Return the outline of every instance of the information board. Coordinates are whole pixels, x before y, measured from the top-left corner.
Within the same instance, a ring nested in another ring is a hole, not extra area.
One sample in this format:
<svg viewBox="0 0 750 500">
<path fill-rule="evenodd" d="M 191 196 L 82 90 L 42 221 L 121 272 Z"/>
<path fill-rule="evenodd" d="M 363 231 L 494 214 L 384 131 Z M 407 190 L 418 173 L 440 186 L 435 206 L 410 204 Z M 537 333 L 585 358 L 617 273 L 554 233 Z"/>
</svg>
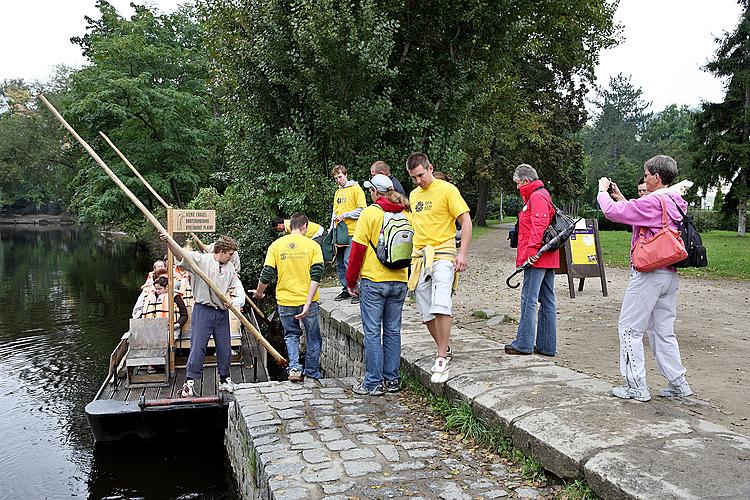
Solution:
<svg viewBox="0 0 750 500">
<path fill-rule="evenodd" d="M 608 296 L 604 266 L 602 258 L 597 219 L 583 219 L 577 224 L 573 233 L 560 251 L 560 267 L 556 270 L 556 274 L 567 274 L 571 298 L 575 298 L 575 291 L 574 278 L 580 278 L 578 291 L 583 291 L 585 277 L 600 277 L 603 296 Z"/>
<path fill-rule="evenodd" d="M 172 215 L 173 217 L 173 232 L 177 233 L 194 232 L 215 232 L 215 210 L 195 210 L 173 209 Z"/>
</svg>

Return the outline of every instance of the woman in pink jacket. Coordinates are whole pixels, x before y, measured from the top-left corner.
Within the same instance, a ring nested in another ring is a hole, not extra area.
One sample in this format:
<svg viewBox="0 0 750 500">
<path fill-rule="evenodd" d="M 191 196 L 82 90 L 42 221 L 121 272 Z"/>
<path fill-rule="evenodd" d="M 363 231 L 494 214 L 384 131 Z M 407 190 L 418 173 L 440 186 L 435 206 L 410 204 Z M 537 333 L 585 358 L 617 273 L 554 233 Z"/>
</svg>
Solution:
<svg viewBox="0 0 750 500">
<path fill-rule="evenodd" d="M 631 271 L 631 277 L 624 297 L 618 324 L 620 343 L 620 371 L 625 380 L 625 386 L 612 388 L 613 395 L 625 399 L 632 399 L 645 402 L 651 398 L 646 381 L 645 359 L 643 343 L 643 336 L 649 324 L 649 340 L 658 368 L 669 384 L 658 393 L 664 397 L 685 397 L 693 394 L 685 378 L 686 370 L 682 363 L 678 344 L 674 329 L 678 283 L 677 269 L 670 266 L 647 272 Z M 650 194 L 633 200 L 615 202 L 607 192 L 611 182 L 608 178 L 600 178 L 597 200 L 606 218 L 612 221 L 634 226 L 630 254 L 639 238 L 641 226 L 645 229 L 645 237 L 649 237 L 662 228 L 662 210 L 659 198 L 663 196 L 667 210 L 669 227 L 676 228 L 676 221 L 682 220 L 677 205 L 685 213 L 687 204 L 678 193 L 667 190 L 678 174 L 676 161 L 669 156 L 657 155 L 644 163 L 645 183 Z"/>
<path fill-rule="evenodd" d="M 520 266 L 528 259 L 533 265 L 524 270 L 520 316 L 516 339 L 512 343 L 505 346 L 505 353 L 513 355 L 525 355 L 534 353 L 546 356 L 554 356 L 556 351 L 556 300 L 554 292 L 554 281 L 555 271 L 559 266 L 559 250 L 549 251 L 537 257 L 536 253 L 541 247 L 544 233 L 556 213 L 549 194 L 534 168 L 524 163 L 516 168 L 513 178 L 525 203 L 518 217 L 519 227 L 516 265 Z"/>
</svg>

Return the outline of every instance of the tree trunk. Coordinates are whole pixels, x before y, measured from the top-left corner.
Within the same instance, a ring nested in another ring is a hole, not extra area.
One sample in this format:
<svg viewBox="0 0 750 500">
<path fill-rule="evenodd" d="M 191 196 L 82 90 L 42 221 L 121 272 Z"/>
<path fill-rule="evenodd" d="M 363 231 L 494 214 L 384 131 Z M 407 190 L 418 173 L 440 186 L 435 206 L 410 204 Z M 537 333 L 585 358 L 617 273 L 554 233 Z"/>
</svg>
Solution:
<svg viewBox="0 0 750 500">
<path fill-rule="evenodd" d="M 183 205 L 176 181 L 175 179 L 171 179 L 171 186 L 173 195 L 178 207 L 182 209 Z"/>
<path fill-rule="evenodd" d="M 480 182 L 478 198 L 476 211 L 475 216 L 475 224 L 479 226 L 487 226 L 486 217 L 488 197 L 489 189 L 489 183 L 482 180 Z"/>
<path fill-rule="evenodd" d="M 747 199 L 748 198 L 744 197 L 739 200 L 738 211 L 738 228 L 737 233 L 739 237 L 744 237 L 746 233 L 747 204 Z"/>
</svg>

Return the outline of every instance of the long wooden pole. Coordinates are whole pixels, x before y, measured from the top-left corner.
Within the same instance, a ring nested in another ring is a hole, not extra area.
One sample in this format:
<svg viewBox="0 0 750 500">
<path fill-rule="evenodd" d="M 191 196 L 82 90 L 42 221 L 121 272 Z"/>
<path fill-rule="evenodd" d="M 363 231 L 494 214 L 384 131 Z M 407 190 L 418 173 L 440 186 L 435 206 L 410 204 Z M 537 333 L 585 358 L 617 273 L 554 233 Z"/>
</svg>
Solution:
<svg viewBox="0 0 750 500">
<path fill-rule="evenodd" d="M 101 130 L 99 133 L 104 139 L 107 143 L 117 154 L 151 193 L 163 206 L 165 208 L 169 208 L 170 206 L 153 188 L 142 176 L 139 172 L 124 155 Z"/>
<path fill-rule="evenodd" d="M 253 335 L 258 341 L 274 358 L 281 366 L 287 366 L 288 362 L 281 356 L 239 310 L 224 293 L 195 263 L 186 252 L 182 251 L 180 247 L 168 232 L 142 203 L 127 187 L 88 144 L 84 139 L 80 137 L 77 133 L 60 114 L 56 109 L 41 93 L 39 99 L 82 146 L 96 162 L 141 211 L 153 226 L 176 248 L 180 250 L 180 256 L 200 278 L 204 280 L 209 287 L 217 296 Z"/>
</svg>

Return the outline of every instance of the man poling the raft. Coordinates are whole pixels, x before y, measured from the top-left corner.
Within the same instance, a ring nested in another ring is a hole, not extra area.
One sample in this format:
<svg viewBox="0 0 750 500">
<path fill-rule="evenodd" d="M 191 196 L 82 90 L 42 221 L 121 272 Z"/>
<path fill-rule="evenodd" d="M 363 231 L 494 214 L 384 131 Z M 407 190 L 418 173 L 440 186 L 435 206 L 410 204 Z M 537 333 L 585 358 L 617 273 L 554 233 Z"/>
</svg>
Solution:
<svg viewBox="0 0 750 500">
<path fill-rule="evenodd" d="M 177 243 L 163 226 L 145 206 L 124 184 L 89 145 L 67 122 L 50 102 L 40 93 L 39 99 L 92 157 L 115 183 L 128 197 L 144 215 L 147 219 L 157 230 L 170 247 L 195 273 L 199 277 L 204 281 L 210 292 L 214 294 L 221 303 L 226 305 L 228 310 L 238 317 L 244 326 L 281 366 L 287 366 L 289 362 L 277 352 L 263 336 L 241 312 L 237 306 L 231 303 L 231 300 L 208 276 Z M 170 336 L 170 347 L 174 341 L 172 333 Z"/>
</svg>

